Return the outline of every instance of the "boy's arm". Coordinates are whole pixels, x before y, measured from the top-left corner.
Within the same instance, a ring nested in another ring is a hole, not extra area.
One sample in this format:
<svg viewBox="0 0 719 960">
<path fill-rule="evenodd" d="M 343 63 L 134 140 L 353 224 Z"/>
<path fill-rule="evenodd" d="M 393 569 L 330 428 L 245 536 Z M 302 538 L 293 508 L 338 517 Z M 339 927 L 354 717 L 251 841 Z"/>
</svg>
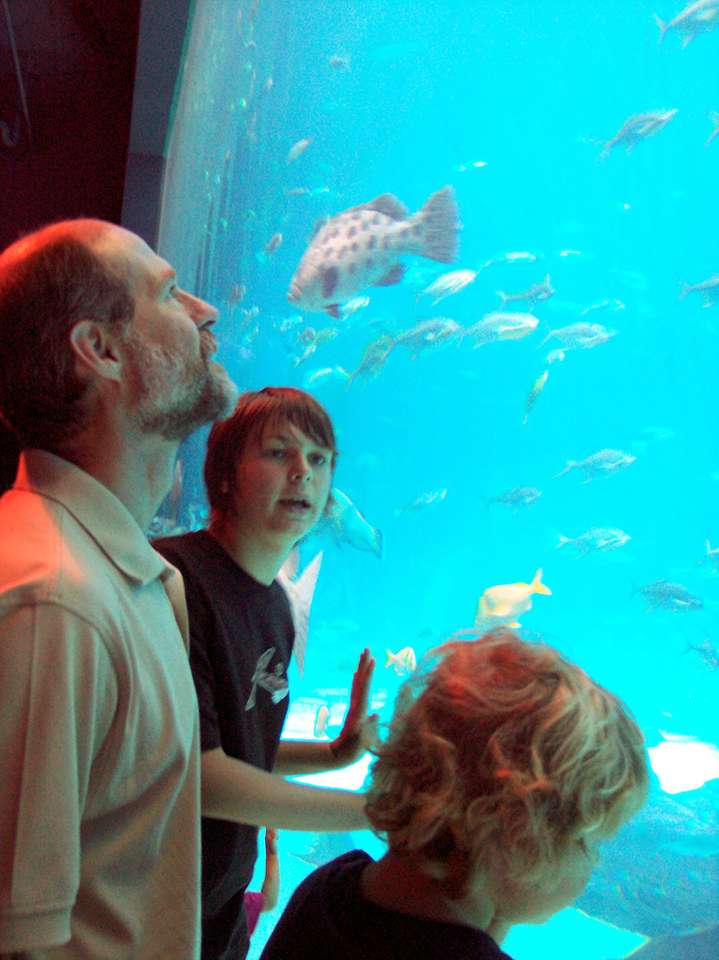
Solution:
<svg viewBox="0 0 719 960">
<path fill-rule="evenodd" d="M 228 757 L 220 747 L 202 753 L 202 816 L 260 826 L 266 824 L 273 827 L 295 830 L 324 832 L 363 829 L 367 828 L 364 796 L 350 791 L 322 788 L 292 783 L 272 773 L 268 773 L 242 761 Z"/>
<path fill-rule="evenodd" d="M 377 715 L 367 716 L 370 686 L 375 664 L 369 650 L 365 649 L 362 653 L 353 677 L 349 707 L 341 730 L 337 738 L 330 742 L 295 740 L 280 740 L 273 771 L 283 775 L 302 775 L 339 769 L 357 761 L 376 740 Z"/>
</svg>

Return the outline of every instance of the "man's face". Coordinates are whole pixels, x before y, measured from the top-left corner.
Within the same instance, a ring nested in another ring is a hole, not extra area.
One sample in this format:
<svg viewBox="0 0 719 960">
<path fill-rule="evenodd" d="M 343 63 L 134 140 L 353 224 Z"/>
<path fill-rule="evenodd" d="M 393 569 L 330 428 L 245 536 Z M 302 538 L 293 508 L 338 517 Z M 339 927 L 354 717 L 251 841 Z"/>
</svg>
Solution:
<svg viewBox="0 0 719 960">
<path fill-rule="evenodd" d="M 169 440 L 181 440 L 202 424 L 229 413 L 235 398 L 235 389 L 224 368 L 210 359 L 217 345 L 211 329 L 218 313 L 211 305 L 177 287 L 175 270 L 139 238 L 118 227 L 111 240 L 111 256 L 118 254 L 130 276 L 130 286 L 135 302 L 135 309 L 121 346 L 125 363 L 129 404 L 133 419 L 142 432 L 155 434 Z"/>
</svg>

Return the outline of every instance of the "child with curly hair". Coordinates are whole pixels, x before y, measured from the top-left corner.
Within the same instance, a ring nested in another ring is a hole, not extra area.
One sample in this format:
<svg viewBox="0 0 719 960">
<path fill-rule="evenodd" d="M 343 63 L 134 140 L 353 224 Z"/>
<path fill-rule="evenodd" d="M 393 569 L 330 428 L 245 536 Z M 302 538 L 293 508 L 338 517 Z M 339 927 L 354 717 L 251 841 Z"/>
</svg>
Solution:
<svg viewBox="0 0 719 960">
<path fill-rule="evenodd" d="M 315 870 L 296 890 L 262 954 L 262 960 L 398 960 L 420 955 L 425 960 L 508 960 L 500 945 L 513 924 L 543 922 L 581 894 L 597 860 L 599 847 L 637 811 L 647 796 L 648 770 L 642 733 L 623 704 L 552 647 L 527 643 L 505 628 L 471 640 L 451 641 L 433 652 L 437 663 L 408 680 L 400 693 L 387 740 L 378 750 L 368 793 L 368 815 L 374 831 L 388 840 L 388 852 L 376 862 L 363 851 L 352 851 Z"/>
</svg>

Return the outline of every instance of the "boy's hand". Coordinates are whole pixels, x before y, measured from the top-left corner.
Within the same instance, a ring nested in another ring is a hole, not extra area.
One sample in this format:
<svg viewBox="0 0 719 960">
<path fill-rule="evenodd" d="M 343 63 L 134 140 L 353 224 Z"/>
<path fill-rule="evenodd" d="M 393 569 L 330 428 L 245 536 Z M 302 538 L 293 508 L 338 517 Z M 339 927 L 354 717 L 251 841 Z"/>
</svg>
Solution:
<svg viewBox="0 0 719 960">
<path fill-rule="evenodd" d="M 345 766 L 353 763 L 363 755 L 369 747 L 376 744 L 378 714 L 367 715 L 369 700 L 370 685 L 375 665 L 375 661 L 368 648 L 364 648 L 353 677 L 349 707 L 341 730 L 336 739 L 329 744 L 330 750 L 338 766 Z"/>
</svg>

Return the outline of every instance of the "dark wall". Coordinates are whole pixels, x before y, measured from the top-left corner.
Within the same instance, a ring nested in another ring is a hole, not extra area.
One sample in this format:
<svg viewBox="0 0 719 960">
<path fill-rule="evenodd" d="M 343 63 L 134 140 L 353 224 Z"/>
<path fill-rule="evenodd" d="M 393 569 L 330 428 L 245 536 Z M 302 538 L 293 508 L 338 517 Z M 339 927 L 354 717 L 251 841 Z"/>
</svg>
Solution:
<svg viewBox="0 0 719 960">
<path fill-rule="evenodd" d="M 118 221 L 121 214 L 124 178 L 129 139 L 140 8 L 140 0 L 6 0 L 0 0 L 0 246 L 4 246 L 20 234 L 51 220 L 86 215 Z M 24 84 L 30 131 L 23 107 L 7 18 L 8 10 L 14 35 L 20 76 Z"/>
<path fill-rule="evenodd" d="M 141 0 L 0 0 L 0 248 L 48 221 L 79 216 L 90 216 L 120 222 L 130 130 Z M 0 490 L 14 474 L 16 454 L 12 440 L 0 435 Z M 25 112 L 15 56 L 25 95 Z"/>
</svg>

